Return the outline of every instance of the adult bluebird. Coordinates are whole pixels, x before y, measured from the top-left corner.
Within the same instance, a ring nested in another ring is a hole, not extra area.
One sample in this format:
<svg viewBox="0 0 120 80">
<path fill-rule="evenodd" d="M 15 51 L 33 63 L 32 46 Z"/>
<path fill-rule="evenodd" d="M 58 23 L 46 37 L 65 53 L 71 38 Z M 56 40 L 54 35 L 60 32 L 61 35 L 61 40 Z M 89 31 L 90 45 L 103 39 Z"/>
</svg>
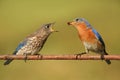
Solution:
<svg viewBox="0 0 120 80">
<path fill-rule="evenodd" d="M 101 36 L 91 25 L 88 21 L 83 18 L 76 18 L 74 21 L 70 22 L 68 22 L 68 25 L 73 25 L 78 31 L 79 37 L 85 47 L 85 52 L 83 53 L 89 53 L 89 51 L 90 51 L 101 54 L 101 58 L 103 58 L 103 55 L 108 55 L 108 54 L 105 49 L 105 44 Z M 105 60 L 107 64 L 111 64 L 111 61 L 109 60 Z"/>
<path fill-rule="evenodd" d="M 49 24 L 42 25 L 42 27 L 32 34 L 28 36 L 22 41 L 20 43 L 13 53 L 13 55 L 25 55 L 27 58 L 27 55 L 33 55 L 38 54 L 38 53 L 42 48 L 47 39 L 52 32 L 56 32 L 52 29 L 52 27 L 54 23 L 47 23 Z M 8 65 L 12 60 L 13 62 L 13 59 L 8 59 L 4 64 L 4 65 Z"/>
</svg>

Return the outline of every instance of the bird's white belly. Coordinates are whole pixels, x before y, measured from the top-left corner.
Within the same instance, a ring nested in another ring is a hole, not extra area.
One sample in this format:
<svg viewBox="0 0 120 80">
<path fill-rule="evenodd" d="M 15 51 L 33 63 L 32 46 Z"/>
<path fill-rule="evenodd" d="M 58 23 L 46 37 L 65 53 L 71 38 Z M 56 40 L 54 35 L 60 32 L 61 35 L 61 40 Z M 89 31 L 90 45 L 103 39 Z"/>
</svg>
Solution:
<svg viewBox="0 0 120 80">
<path fill-rule="evenodd" d="M 86 49 L 90 50 L 91 51 L 97 51 L 97 47 L 98 49 L 97 44 L 98 43 L 93 44 L 88 42 L 83 42 L 84 45 Z"/>
</svg>

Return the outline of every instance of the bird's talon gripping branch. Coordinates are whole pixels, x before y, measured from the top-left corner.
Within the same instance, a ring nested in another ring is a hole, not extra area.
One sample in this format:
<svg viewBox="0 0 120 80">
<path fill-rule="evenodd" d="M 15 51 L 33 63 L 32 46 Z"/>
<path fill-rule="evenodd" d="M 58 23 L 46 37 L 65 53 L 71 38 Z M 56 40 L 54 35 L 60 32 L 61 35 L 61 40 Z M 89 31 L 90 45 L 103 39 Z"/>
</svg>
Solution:
<svg viewBox="0 0 120 80">
<path fill-rule="evenodd" d="M 86 54 L 86 52 L 83 52 L 81 53 L 76 54 L 76 59 L 78 59 L 78 57 L 82 57 L 80 56 Z"/>
<path fill-rule="evenodd" d="M 38 59 L 40 58 L 41 60 L 42 56 L 41 54 L 35 54 L 33 55 L 37 55 Z"/>
<path fill-rule="evenodd" d="M 99 56 L 101 57 L 101 60 L 104 60 L 104 58 L 105 60 L 104 55 Z"/>
</svg>

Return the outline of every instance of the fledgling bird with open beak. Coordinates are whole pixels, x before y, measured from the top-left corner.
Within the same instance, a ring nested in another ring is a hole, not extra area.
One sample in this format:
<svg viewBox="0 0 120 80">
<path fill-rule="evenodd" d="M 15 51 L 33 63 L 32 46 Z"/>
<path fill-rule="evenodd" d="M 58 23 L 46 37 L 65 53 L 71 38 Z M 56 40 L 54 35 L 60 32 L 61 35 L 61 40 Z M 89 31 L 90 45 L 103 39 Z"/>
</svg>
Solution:
<svg viewBox="0 0 120 80">
<path fill-rule="evenodd" d="M 20 43 L 13 53 L 13 55 L 25 55 L 27 59 L 27 55 L 34 55 L 38 54 L 39 51 L 43 48 L 44 44 L 50 35 L 51 33 L 56 32 L 58 31 L 54 31 L 52 28 L 52 26 L 55 24 L 53 23 L 50 23 L 42 25 L 42 27 L 35 32 L 26 37 L 23 41 L 20 42 Z M 4 65 L 8 65 L 12 60 L 13 62 L 13 59 L 8 59 L 4 64 Z"/>
<path fill-rule="evenodd" d="M 105 49 L 105 45 L 103 40 L 101 36 L 91 25 L 88 21 L 83 18 L 76 18 L 74 21 L 70 22 L 68 22 L 68 25 L 72 25 L 77 29 L 79 37 L 85 47 L 85 52 L 82 54 L 86 53 L 90 53 L 88 52 L 90 51 L 101 54 L 101 58 L 103 58 L 103 55 L 108 55 L 108 54 Z M 111 61 L 109 60 L 105 60 L 107 64 L 111 64 Z"/>
</svg>

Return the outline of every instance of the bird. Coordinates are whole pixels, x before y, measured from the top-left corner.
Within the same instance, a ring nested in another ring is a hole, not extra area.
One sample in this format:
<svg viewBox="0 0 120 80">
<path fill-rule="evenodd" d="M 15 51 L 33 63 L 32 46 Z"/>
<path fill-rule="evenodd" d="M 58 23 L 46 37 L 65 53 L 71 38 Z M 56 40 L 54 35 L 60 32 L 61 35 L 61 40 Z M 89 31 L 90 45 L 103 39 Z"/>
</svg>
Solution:
<svg viewBox="0 0 120 80">
<path fill-rule="evenodd" d="M 100 54 L 101 55 L 101 59 L 104 59 L 104 55 L 108 55 L 108 53 L 107 53 L 105 48 L 105 44 L 102 37 L 101 36 L 93 27 L 85 18 L 76 18 L 72 21 L 67 23 L 68 25 L 72 25 L 73 26 L 77 29 L 78 33 L 78 35 L 81 41 L 85 48 L 85 52 L 84 52 L 80 55 L 84 54 L 89 53 L 89 51 Z M 104 61 L 108 64 L 111 64 L 111 61 L 110 60 L 106 60 Z"/>
<path fill-rule="evenodd" d="M 33 33 L 29 35 L 22 41 L 21 41 L 13 53 L 13 55 L 25 55 L 27 59 L 27 55 L 37 55 L 39 52 L 43 47 L 46 41 L 50 35 L 51 33 L 56 32 L 58 31 L 53 30 L 52 25 L 53 27 L 54 23 L 50 23 L 42 25 L 42 27 L 41 27 Z M 7 65 L 13 61 L 13 59 L 9 59 L 5 61 L 4 64 L 5 65 Z"/>
</svg>

